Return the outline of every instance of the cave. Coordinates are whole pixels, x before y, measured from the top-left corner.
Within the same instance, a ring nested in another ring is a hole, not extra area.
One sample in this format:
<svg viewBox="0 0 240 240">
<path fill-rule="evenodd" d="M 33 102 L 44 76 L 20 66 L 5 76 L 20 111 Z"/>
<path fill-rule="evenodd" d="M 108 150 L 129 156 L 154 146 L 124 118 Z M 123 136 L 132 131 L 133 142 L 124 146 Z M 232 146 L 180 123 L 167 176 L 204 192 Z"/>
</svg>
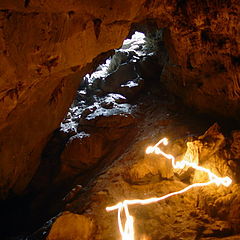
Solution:
<svg viewBox="0 0 240 240">
<path fill-rule="evenodd" d="M 240 240 L 240 235 L 240 63 L 239 43 L 240 39 L 240 3 L 236 0 L 138 0 L 109 1 L 47 0 L 1 0 L 0 5 L 0 215 L 1 220 L 0 235 L 3 240 L 167 240 Z"/>
</svg>

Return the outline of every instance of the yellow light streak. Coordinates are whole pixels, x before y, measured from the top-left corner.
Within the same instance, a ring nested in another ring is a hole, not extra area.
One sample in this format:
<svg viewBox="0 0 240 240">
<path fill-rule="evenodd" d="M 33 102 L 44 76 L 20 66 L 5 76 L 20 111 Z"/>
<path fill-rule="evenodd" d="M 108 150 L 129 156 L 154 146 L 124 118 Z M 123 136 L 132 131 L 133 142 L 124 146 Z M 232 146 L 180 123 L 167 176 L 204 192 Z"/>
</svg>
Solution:
<svg viewBox="0 0 240 240">
<path fill-rule="evenodd" d="M 206 168 L 199 166 L 195 163 L 189 162 L 185 160 L 180 161 L 176 162 L 175 157 L 170 154 L 167 154 L 161 150 L 158 146 L 161 144 L 168 145 L 168 138 L 164 138 L 159 141 L 153 146 L 149 146 L 146 150 L 146 154 L 153 154 L 161 155 L 165 157 L 170 160 L 171 160 L 173 168 L 178 169 L 184 169 L 186 166 L 191 167 L 197 170 L 202 171 L 208 174 L 209 181 L 204 183 L 194 183 L 179 191 L 173 192 L 165 195 L 161 197 L 156 197 L 145 199 L 141 199 L 125 200 L 116 204 L 117 205 L 111 206 L 106 208 L 107 211 L 111 211 L 118 210 L 118 225 L 122 240 L 134 240 L 134 227 L 133 223 L 134 221 L 133 216 L 130 215 L 128 207 L 130 205 L 144 205 L 158 202 L 173 196 L 184 193 L 193 188 L 207 186 L 214 183 L 218 186 L 222 185 L 228 187 L 232 182 L 231 178 L 227 177 L 219 177 Z M 126 218 L 125 223 L 124 224 L 121 216 L 123 210 Z"/>
</svg>

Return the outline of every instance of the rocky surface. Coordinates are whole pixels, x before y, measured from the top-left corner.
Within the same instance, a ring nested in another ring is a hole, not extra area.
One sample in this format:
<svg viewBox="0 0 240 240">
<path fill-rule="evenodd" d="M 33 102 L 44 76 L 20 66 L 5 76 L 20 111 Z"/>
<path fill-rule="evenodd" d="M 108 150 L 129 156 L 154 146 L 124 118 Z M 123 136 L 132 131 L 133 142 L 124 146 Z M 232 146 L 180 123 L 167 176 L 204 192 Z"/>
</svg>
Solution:
<svg viewBox="0 0 240 240">
<path fill-rule="evenodd" d="M 95 57 L 121 45 L 122 41 L 128 34 L 131 23 L 136 16 L 141 6 L 141 2 L 130 3 L 129 1 L 123 2 L 116 1 L 110 4 L 106 1 L 93 1 L 90 8 L 89 1 L 72 1 L 68 2 L 62 1 L 45 1 L 41 2 L 35 1 L 8 1 L 0 1 L 0 23 L 1 27 L 0 34 L 1 64 L 0 71 L 1 75 L 0 92 L 0 143 L 1 147 L 0 186 L 0 199 L 8 196 L 10 191 L 13 195 L 22 193 L 35 173 L 40 161 L 41 152 L 50 135 L 59 125 L 73 99 L 81 77 L 91 70 L 91 63 Z M 124 5 L 128 5 L 127 12 Z"/>
<path fill-rule="evenodd" d="M 90 5 L 88 1 L 58 1 L 54 0 L 46 1 L 5 1 L 0 2 L 0 57 L 1 61 L 0 72 L 1 77 L 0 90 L 0 198 L 22 193 L 33 176 L 39 164 L 41 152 L 50 135 L 59 125 L 72 101 L 80 79 L 86 72 L 92 69 L 91 63 L 95 57 L 111 49 L 119 47 L 128 34 L 132 23 L 138 23 L 149 18 L 150 27 L 165 28 L 164 41 L 168 49 L 169 59 L 164 68 L 164 73 L 161 78 L 172 92 L 182 97 L 186 103 L 196 107 L 202 111 L 208 111 L 239 118 L 239 5 L 237 0 L 221 1 L 175 1 L 128 1 L 92 1 Z M 102 55 L 98 58 L 102 61 Z"/>
<path fill-rule="evenodd" d="M 92 220 L 86 217 L 88 216 L 74 214 L 69 212 L 65 212 L 56 220 L 46 240 L 86 240 L 91 239 L 94 232 L 93 225 L 94 227 Z"/>
<path fill-rule="evenodd" d="M 165 41 L 169 56 L 169 60 L 165 66 L 164 73 L 161 77 L 171 90 L 183 99 L 185 103 L 196 108 L 200 111 L 209 112 L 230 117 L 235 117 L 239 119 L 239 81 L 240 77 L 239 38 L 239 4 L 235 1 L 206 1 L 202 2 L 194 1 L 184 1 L 179 3 L 175 9 L 171 8 L 173 10 L 178 21 L 174 21 L 173 23 L 165 33 Z M 156 16 L 159 16 L 157 12 Z"/>
<path fill-rule="evenodd" d="M 115 92 L 107 93 L 102 92 L 100 97 L 97 90 L 102 90 L 95 85 L 96 78 L 94 81 L 81 88 L 77 93 L 77 97 L 73 103 L 60 127 L 49 141 L 43 152 L 41 164 L 37 172 L 32 180 L 27 192 L 24 196 L 23 205 L 19 206 L 17 200 L 10 212 L 6 210 L 2 215 L 7 215 L 8 220 L 5 219 L 4 226 L 7 226 L 2 234 L 7 235 L 8 221 L 12 221 L 10 216 L 13 214 L 17 232 L 33 231 L 51 217 L 56 215 L 62 207 L 81 193 L 85 188 L 81 185 L 85 185 L 99 174 L 120 155 L 125 151 L 134 139 L 137 132 L 137 123 L 140 119 L 135 113 L 136 105 L 129 103 L 129 99 Z M 76 180 L 79 184 L 75 187 L 73 187 Z M 22 219 L 22 213 L 25 220 L 20 223 Z M 91 86 L 91 93 L 87 92 Z M 14 212 L 18 212 L 17 216 Z M 133 91 L 134 95 L 137 94 Z M 127 80 L 124 81 L 132 82 Z"/>
<path fill-rule="evenodd" d="M 227 125 L 223 132 L 219 125 L 205 116 L 195 115 L 183 108 L 178 99 L 174 99 L 158 81 L 152 79 L 152 84 L 146 84 L 139 95 L 132 100 L 114 92 L 108 94 L 103 92 L 99 93 L 99 85 L 90 82 L 91 86 L 91 94 L 88 93 L 89 86 L 82 86 L 66 117 L 44 151 L 44 162 L 31 183 L 30 195 L 26 196 L 32 200 L 24 202 L 25 208 L 21 205 L 21 211 L 12 209 L 13 215 L 7 210 L 1 214 L 4 221 L 3 228 L 6 232 L 11 223 L 27 233 L 52 217 L 56 216 L 36 232 L 20 239 L 24 240 L 31 239 L 37 240 L 78 239 L 80 235 L 82 239 L 116 239 L 120 238 L 117 225 L 117 212 L 106 212 L 106 206 L 112 205 L 126 199 L 136 198 L 141 199 L 160 196 L 183 189 L 193 183 L 208 181 L 207 175 L 189 168 L 178 170 L 173 169 L 170 160 L 155 154 L 145 154 L 146 146 L 155 144 L 161 137 L 168 137 L 170 141 L 169 145 L 162 148 L 165 152 L 173 154 L 178 161 L 184 159 L 211 169 L 218 176 L 229 176 L 233 179 L 233 183 L 229 188 L 213 185 L 203 188 L 194 189 L 184 194 L 153 204 L 142 206 L 130 206 L 129 209 L 135 220 L 136 239 L 180 239 L 184 240 L 209 239 L 233 239 L 238 237 L 239 213 L 239 188 L 238 147 L 239 143 L 238 130 L 231 132 L 233 126 Z"/>
<path fill-rule="evenodd" d="M 87 116 L 80 118 L 79 131 L 71 137 L 69 139 L 60 157 L 61 161 L 60 172 L 58 173 L 59 177 L 70 178 L 77 174 L 84 173 L 85 170 L 91 169 L 99 164 L 105 165 L 109 160 L 109 155 L 121 154 L 121 148 L 117 147 L 118 145 L 125 146 L 130 143 L 136 129 L 135 125 L 137 121 L 133 114 L 131 114 L 131 105 L 123 104 L 119 104 L 119 110 L 116 102 L 110 102 L 115 105 L 113 109 L 107 109 L 100 107 L 96 108 L 94 112 L 90 112 Z"/>
<path fill-rule="evenodd" d="M 237 131 L 233 131 L 230 135 L 225 135 L 217 124 L 209 120 L 203 119 L 198 116 L 194 117 L 190 112 L 178 110 L 171 111 L 173 105 L 168 101 L 162 101 L 161 106 L 154 104 L 159 100 L 158 95 L 150 98 L 146 93 L 138 100 L 135 112 L 136 116 L 141 115 L 141 121 L 137 121 L 138 133 L 134 140 L 113 163 L 102 172 L 92 181 L 82 186 L 86 191 L 73 190 L 68 197 L 64 210 L 69 211 L 80 217 L 90 219 L 94 232 L 90 239 L 120 239 L 117 223 L 117 211 L 107 212 L 105 208 L 125 199 L 143 199 L 160 196 L 180 190 L 193 183 L 207 181 L 206 175 L 194 170 L 182 170 L 185 174 L 171 169 L 169 163 L 162 157 L 158 157 L 145 154 L 146 146 L 155 144 L 160 138 L 168 136 L 170 144 L 164 148 L 165 152 L 173 154 L 179 161 L 184 157 L 209 169 L 219 176 L 230 176 L 233 180 L 233 184 L 228 188 L 214 185 L 193 189 L 186 193 L 149 205 L 129 207 L 131 213 L 134 217 L 134 224 L 136 232 L 136 239 L 167 240 L 179 239 L 184 240 L 212 240 L 221 239 L 226 240 L 239 239 L 239 230 L 238 226 L 240 217 L 239 212 L 239 182 L 238 177 L 239 171 L 234 167 L 238 160 L 234 157 L 237 140 Z M 57 220 L 50 231 L 49 237 L 54 232 L 62 231 Z M 88 231 L 90 225 L 88 224 L 78 231 Z M 76 179 L 75 184 L 83 183 Z M 164 94 L 164 90 L 158 94 Z"/>
</svg>

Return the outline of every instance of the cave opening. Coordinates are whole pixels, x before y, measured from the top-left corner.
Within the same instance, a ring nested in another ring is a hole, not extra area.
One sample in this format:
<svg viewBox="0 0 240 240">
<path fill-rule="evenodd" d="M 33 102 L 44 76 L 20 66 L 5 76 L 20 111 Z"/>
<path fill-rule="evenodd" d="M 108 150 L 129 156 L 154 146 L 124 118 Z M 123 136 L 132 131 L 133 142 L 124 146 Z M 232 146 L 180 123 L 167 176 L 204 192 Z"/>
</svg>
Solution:
<svg viewBox="0 0 240 240">
<path fill-rule="evenodd" d="M 175 95 L 168 91 L 163 83 L 169 71 L 165 64 L 169 62 L 169 53 L 164 41 L 164 33 L 168 34 L 168 29 L 158 29 L 146 34 L 136 32 L 128 39 L 124 41 L 123 46 L 119 49 L 93 72 L 84 76 L 75 98 L 66 116 L 47 144 L 42 154 L 40 167 L 33 178 L 25 196 L 19 200 L 22 210 L 9 216 L 20 215 L 16 220 L 24 219 L 23 214 L 27 215 L 26 222 L 19 225 L 16 232 L 35 231 L 31 235 L 23 233 L 22 239 L 47 239 L 52 240 L 61 235 L 64 240 L 67 234 L 83 235 L 83 239 L 116 239 L 120 237 L 118 231 L 115 213 L 110 214 L 105 211 L 106 206 L 125 199 L 161 195 L 176 191 L 206 177 L 191 169 L 174 172 L 166 160 L 155 156 L 147 157 L 144 152 L 148 144 L 156 142 L 159 138 L 167 136 L 171 139 L 171 144 L 163 149 L 171 152 L 180 160 L 186 152 L 193 155 L 199 163 L 211 169 L 220 176 L 229 175 L 234 179 L 234 185 L 229 188 L 211 186 L 209 189 L 200 189 L 155 205 L 131 209 L 135 217 L 136 225 L 137 239 L 211 239 L 228 236 L 238 233 L 238 216 L 237 210 L 239 201 L 237 193 L 239 187 L 235 185 L 238 180 L 239 167 L 236 163 L 239 155 L 238 149 L 239 131 L 231 131 L 237 126 L 231 120 L 200 114 L 184 106 L 183 102 Z M 222 133 L 218 124 L 213 124 L 217 120 L 223 128 Z M 67 227 L 67 232 L 61 232 L 61 227 Z M 193 66 L 189 63 L 186 67 L 191 70 Z M 41 227 L 50 217 L 55 217 Z M 203 86 L 198 82 L 198 87 Z"/>
</svg>

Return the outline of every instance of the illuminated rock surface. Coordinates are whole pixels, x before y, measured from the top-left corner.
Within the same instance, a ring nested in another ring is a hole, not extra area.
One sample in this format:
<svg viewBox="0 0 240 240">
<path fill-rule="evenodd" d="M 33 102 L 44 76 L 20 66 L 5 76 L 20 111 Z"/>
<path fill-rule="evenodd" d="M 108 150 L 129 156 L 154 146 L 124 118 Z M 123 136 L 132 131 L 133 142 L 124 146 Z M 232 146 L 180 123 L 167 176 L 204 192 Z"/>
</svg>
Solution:
<svg viewBox="0 0 240 240">
<path fill-rule="evenodd" d="M 125 102 L 121 103 L 112 102 L 112 108 L 103 108 L 102 102 L 108 102 L 107 98 L 124 99 L 118 95 L 108 95 L 104 97 L 97 97 L 95 102 L 87 106 L 85 101 L 83 106 L 92 111 L 86 111 L 80 107 L 67 116 L 61 126 L 60 133 L 68 139 L 57 137 L 66 144 L 59 156 L 49 150 L 54 150 L 57 146 L 58 141 L 53 138 L 46 154 L 45 166 L 34 179 L 32 186 L 37 194 L 24 213 L 31 212 L 25 220 L 43 221 L 55 216 L 61 211 L 68 211 L 74 214 L 69 227 L 69 218 L 62 217 L 53 224 L 54 220 L 28 237 L 39 240 L 45 239 L 47 235 L 50 240 L 57 236 L 64 236 L 71 230 L 74 240 L 79 238 L 74 234 L 89 228 L 83 224 L 80 229 L 78 218 L 86 217 L 91 220 L 93 232 L 89 239 L 101 240 L 120 239 L 117 223 L 117 212 L 106 212 L 106 207 L 113 205 L 125 199 L 156 197 L 180 190 L 195 182 L 204 182 L 209 180 L 206 175 L 192 169 L 180 172 L 172 169 L 168 159 L 145 154 L 146 146 L 155 144 L 159 139 L 167 136 L 171 140 L 168 146 L 163 147 L 164 152 L 171 153 L 179 160 L 185 155 L 188 160 L 209 168 L 219 176 L 229 176 L 234 180 L 230 188 L 211 186 L 199 189 L 194 189 L 184 194 L 150 205 L 129 207 L 131 213 L 135 219 L 136 239 L 175 240 L 214 239 L 218 237 L 231 237 L 239 232 L 239 187 L 238 182 L 239 170 L 236 166 L 238 162 L 236 148 L 238 141 L 235 131 L 227 136 L 221 132 L 220 126 L 209 119 L 194 115 L 182 107 L 176 99 L 170 101 L 171 97 L 159 83 L 155 83 L 156 85 L 146 89 L 136 100 L 133 105 Z M 20 216 L 18 221 L 14 214 L 16 223 L 24 217 Z"/>
<path fill-rule="evenodd" d="M 47 240 L 87 240 L 91 239 L 94 231 L 93 228 L 93 222 L 87 216 L 74 214 L 72 213 L 67 212 L 65 213 L 64 213 L 57 219 L 53 225 L 48 237 L 47 236 Z"/>
<path fill-rule="evenodd" d="M 189 152 L 199 152 L 195 157 L 202 164 L 211 168 L 219 174 L 229 174 L 234 179 L 234 183 L 229 189 L 215 188 L 197 190 L 164 202 L 142 208 L 135 207 L 131 210 L 136 219 L 136 228 L 138 236 L 147 239 L 206 239 L 229 236 L 224 239 L 240 239 L 230 236 L 239 232 L 239 185 L 239 131 L 237 130 L 227 136 L 214 126 L 204 135 L 196 139 L 210 126 L 209 122 L 203 126 L 197 121 L 191 121 L 191 114 L 178 116 L 174 115 L 181 108 L 180 104 L 165 106 L 161 103 L 172 102 L 172 96 L 166 96 L 166 91 L 160 91 L 160 85 L 145 93 L 145 97 L 139 101 L 134 98 L 143 90 L 142 79 L 135 73 L 125 76 L 116 74 L 121 88 L 118 92 L 125 96 L 98 96 L 97 104 L 83 104 L 81 109 L 73 108 L 62 124 L 60 133 L 53 133 L 60 125 L 71 103 L 84 75 L 91 72 L 94 68 L 111 54 L 110 50 L 120 47 L 129 32 L 137 29 L 149 31 L 158 28 L 163 29 L 163 38 L 162 55 L 144 60 L 139 64 L 143 74 L 162 83 L 174 94 L 180 97 L 185 104 L 192 106 L 199 111 L 240 119 L 239 88 L 240 68 L 239 47 L 239 16 L 240 6 L 237 0 L 220 1 L 216 0 L 199 1 L 195 0 L 187 1 L 116 0 L 110 1 L 71 1 L 2 0 L 0 6 L 0 199 L 10 198 L 30 191 L 30 205 L 22 199 L 17 201 L 23 210 L 19 212 L 15 210 L 10 200 L 7 208 L 1 204 L 1 211 L 5 225 L 12 226 L 26 215 L 30 224 L 33 218 L 44 219 L 57 213 L 62 208 L 82 214 L 89 214 L 90 219 L 94 219 L 94 239 L 119 239 L 116 220 L 116 213 L 105 213 L 105 207 L 118 201 L 129 198 L 168 193 L 182 188 L 191 182 L 206 179 L 202 175 L 190 169 L 186 172 L 174 172 L 168 168 L 168 162 L 155 163 L 155 158 L 146 159 L 144 149 L 150 142 L 167 135 L 173 142 L 166 151 L 170 150 L 178 159 L 185 153 L 187 139 Z M 79 188 L 71 193 L 72 197 L 59 201 L 66 189 L 71 189 L 72 180 Z M 61 232 L 57 223 L 48 237 L 61 237 L 66 240 L 66 232 Z M 63 217 L 63 225 L 76 235 L 82 234 L 91 239 L 90 232 L 81 232 L 82 228 L 75 232 L 64 222 L 67 217 Z M 128 101 L 128 97 L 139 103 L 137 112 Z M 105 92 L 112 94 L 112 85 L 101 85 Z M 84 96 L 86 92 L 77 92 L 78 97 Z M 82 139 L 78 134 L 83 131 L 86 135 Z M 8 224 L 4 216 L 9 216 L 11 224 Z M 83 144 L 87 145 L 90 149 L 84 149 Z M 83 218 L 74 215 L 73 219 Z M 144 84 L 148 84 L 146 77 Z"/>
<path fill-rule="evenodd" d="M 0 141 L 1 145 L 0 182 L 0 195 L 2 199 L 8 196 L 9 191 L 17 194 L 22 192 L 28 184 L 35 172 L 39 164 L 41 151 L 52 131 L 57 128 L 72 101 L 81 76 L 91 69 L 91 63 L 94 58 L 111 49 L 119 47 L 128 34 L 132 23 L 136 23 L 146 19 L 156 20 L 156 25 L 160 28 L 165 28 L 165 41 L 168 50 L 169 58 L 166 64 L 161 78 L 173 92 L 183 98 L 185 102 L 197 107 L 200 111 L 209 111 L 231 116 L 239 117 L 239 5 L 238 1 L 143 1 L 94 1 L 90 3 L 86 1 L 38 1 L 1 1 L 0 6 L 0 44 L 1 48 L 0 118 Z"/>
<path fill-rule="evenodd" d="M 231 236 L 240 232 L 238 226 L 240 217 L 239 212 L 239 185 L 235 183 L 239 172 L 230 161 L 236 162 L 228 157 L 233 155 L 229 146 L 234 144 L 233 140 L 224 136 L 217 124 L 209 125 L 211 123 L 190 116 L 188 112 L 182 113 L 178 111 L 169 111 L 171 104 L 162 102 L 160 107 L 153 104 L 158 97 L 141 96 L 135 115 L 145 112 L 142 121 L 138 123 L 139 132 L 135 140 L 114 163 L 103 172 L 93 181 L 82 187 L 87 190 L 79 192 L 65 205 L 65 210 L 80 214 L 86 214 L 93 220 L 96 231 L 92 239 L 103 240 L 120 238 L 117 223 L 117 212 L 106 212 L 105 208 L 127 199 L 145 199 L 151 197 L 162 196 L 171 192 L 178 191 L 195 182 L 208 182 L 207 176 L 197 171 L 189 171 L 184 175 L 169 170 L 170 164 L 162 157 L 145 156 L 145 150 L 147 145 L 155 143 L 164 136 L 174 140 L 163 150 L 175 155 L 179 160 L 186 152 L 192 155 L 193 162 L 198 161 L 199 165 L 209 168 L 219 176 L 229 176 L 233 179 L 233 183 L 229 188 L 213 186 L 192 190 L 184 194 L 176 196 L 160 202 L 142 206 L 130 206 L 129 209 L 134 218 L 134 224 L 136 232 L 136 239 L 171 240 L 177 239 L 182 240 L 215 240 L 219 238 L 226 240 L 239 239 L 239 235 Z M 80 177 L 76 182 L 81 183 Z M 207 126 L 211 126 L 205 133 Z M 187 149 L 186 141 L 190 149 Z"/>
</svg>

